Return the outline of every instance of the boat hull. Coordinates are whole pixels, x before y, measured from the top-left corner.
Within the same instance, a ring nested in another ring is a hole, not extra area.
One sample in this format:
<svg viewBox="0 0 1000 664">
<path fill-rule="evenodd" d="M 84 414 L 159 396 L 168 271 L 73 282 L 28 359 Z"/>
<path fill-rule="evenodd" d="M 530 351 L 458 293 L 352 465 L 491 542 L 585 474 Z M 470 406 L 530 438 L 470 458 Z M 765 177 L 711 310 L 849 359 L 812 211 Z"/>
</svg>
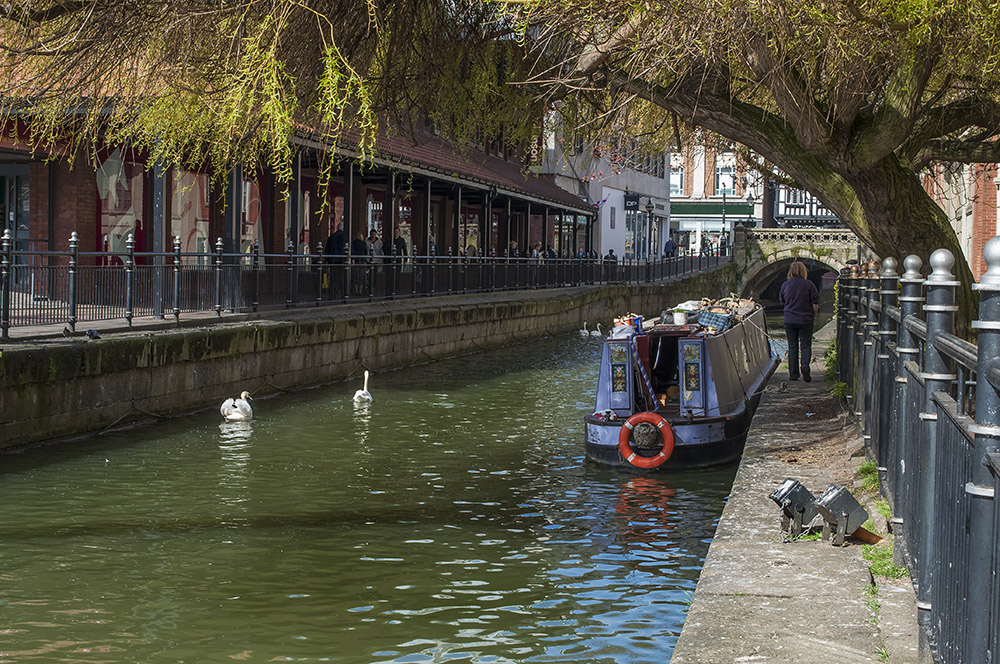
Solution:
<svg viewBox="0 0 1000 664">
<path fill-rule="evenodd" d="M 675 442 L 672 454 L 662 465 L 652 469 L 638 468 L 627 461 L 620 453 L 618 443 L 620 433 L 625 420 L 603 421 L 591 416 L 585 417 L 586 437 L 585 452 L 588 459 L 599 464 L 617 467 L 641 473 L 677 471 L 728 464 L 741 459 L 749 428 L 767 382 L 779 364 L 779 358 L 773 356 L 755 393 L 747 396 L 743 407 L 725 416 L 694 418 L 667 418 L 673 430 Z M 654 451 L 639 455 L 653 456 Z"/>
</svg>

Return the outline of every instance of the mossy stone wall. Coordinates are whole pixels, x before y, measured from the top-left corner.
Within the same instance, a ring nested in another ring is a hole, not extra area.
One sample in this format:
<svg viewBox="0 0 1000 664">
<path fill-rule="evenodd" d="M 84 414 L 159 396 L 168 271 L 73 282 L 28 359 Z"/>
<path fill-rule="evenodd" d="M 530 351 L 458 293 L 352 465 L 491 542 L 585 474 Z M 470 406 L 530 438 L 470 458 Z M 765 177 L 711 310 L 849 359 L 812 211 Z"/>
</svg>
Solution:
<svg viewBox="0 0 1000 664">
<path fill-rule="evenodd" d="M 549 294 L 513 294 L 502 300 L 483 297 L 480 302 L 457 304 L 445 298 L 379 303 L 360 313 L 332 307 L 237 323 L 196 328 L 114 334 L 98 340 L 9 345 L 0 349 L 0 449 L 75 436 L 115 426 L 212 407 L 247 388 L 257 396 L 345 379 L 365 369 L 379 371 L 579 329 L 583 321 L 609 323 L 613 317 L 630 311 L 650 317 L 683 300 L 725 296 L 735 289 L 737 272 L 731 265 L 663 285 L 618 285 L 553 291 Z"/>
</svg>

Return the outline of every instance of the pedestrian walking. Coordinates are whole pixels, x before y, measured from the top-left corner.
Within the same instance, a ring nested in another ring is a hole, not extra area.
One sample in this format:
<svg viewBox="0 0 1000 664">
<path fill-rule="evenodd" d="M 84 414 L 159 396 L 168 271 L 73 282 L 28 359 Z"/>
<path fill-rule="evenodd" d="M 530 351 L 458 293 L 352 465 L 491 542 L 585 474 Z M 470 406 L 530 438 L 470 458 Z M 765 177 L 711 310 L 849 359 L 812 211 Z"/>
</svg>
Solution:
<svg viewBox="0 0 1000 664">
<path fill-rule="evenodd" d="M 794 381 L 798 380 L 800 375 L 805 382 L 811 382 L 810 369 L 814 320 L 819 308 L 819 297 L 817 287 L 807 278 L 808 274 L 804 264 L 796 260 L 790 266 L 786 280 L 780 288 L 779 301 L 783 308 L 783 318 L 788 344 L 789 380 Z"/>
</svg>

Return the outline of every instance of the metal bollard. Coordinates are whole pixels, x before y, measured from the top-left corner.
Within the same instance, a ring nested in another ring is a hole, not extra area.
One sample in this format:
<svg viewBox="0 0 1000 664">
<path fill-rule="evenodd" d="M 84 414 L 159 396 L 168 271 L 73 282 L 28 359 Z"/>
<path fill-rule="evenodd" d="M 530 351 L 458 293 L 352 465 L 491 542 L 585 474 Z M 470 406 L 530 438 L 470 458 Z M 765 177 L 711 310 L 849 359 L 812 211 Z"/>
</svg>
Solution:
<svg viewBox="0 0 1000 664">
<path fill-rule="evenodd" d="M 955 290 L 960 284 L 954 277 L 951 271 L 955 258 L 947 249 L 938 249 L 930 256 L 932 271 L 926 282 L 926 301 L 924 308 L 927 325 L 927 338 L 924 348 L 924 362 L 921 377 L 924 381 L 924 396 L 923 409 L 919 416 L 924 424 L 920 444 L 920 463 L 917 473 L 918 516 L 917 523 L 919 546 L 917 554 L 917 596 L 918 622 L 930 635 L 931 603 L 936 579 L 933 570 L 935 516 L 937 445 L 936 423 L 937 417 L 933 396 L 937 391 L 948 391 L 956 378 L 951 361 L 934 346 L 934 338 L 943 333 L 953 333 L 955 312 Z"/>
<path fill-rule="evenodd" d="M 71 332 L 76 332 L 77 314 L 77 273 L 78 261 L 79 239 L 76 231 L 71 233 L 69 242 L 70 250 L 69 269 L 68 273 L 69 281 L 69 301 L 70 313 L 68 323 Z"/>
<path fill-rule="evenodd" d="M 216 278 L 215 299 L 215 309 L 217 317 L 221 317 L 222 305 L 222 277 L 223 255 L 224 245 L 222 237 L 218 237 L 216 244 L 215 274 Z"/>
<path fill-rule="evenodd" d="M 11 298 L 10 291 L 12 266 L 11 255 L 11 235 L 9 229 L 5 229 L 2 238 L 0 264 L 0 338 L 9 340 L 9 331 L 11 324 Z"/>
<path fill-rule="evenodd" d="M 911 537 L 916 537 L 916 532 L 909 533 L 916 520 L 916 494 L 914 490 L 915 478 L 918 465 L 918 430 L 912 430 L 908 393 L 917 390 L 919 386 L 909 384 L 907 364 L 919 365 L 920 353 L 917 339 L 904 323 L 909 318 L 920 319 L 924 300 L 923 291 L 924 279 L 921 274 L 922 261 L 917 255 L 908 255 L 903 262 L 905 271 L 900 279 L 901 293 L 899 298 L 900 310 L 900 322 L 896 335 L 896 351 L 898 355 L 896 382 L 896 402 L 901 405 L 896 409 L 896 419 L 894 447 L 898 463 L 895 485 L 900 488 L 893 508 L 895 541 L 894 558 L 898 564 L 903 564 L 912 571 L 914 567 L 916 547 L 911 545 Z M 919 366 L 915 366 L 916 372 L 919 373 Z"/>
<path fill-rule="evenodd" d="M 1000 235 L 989 240 L 983 250 L 988 269 L 974 289 L 979 291 L 979 319 L 971 324 L 978 332 L 978 353 L 975 425 L 968 427 L 974 435 L 970 480 L 965 486 L 969 507 L 969 521 L 976 526 L 969 533 L 968 584 L 967 610 L 970 616 L 989 616 L 991 592 L 1000 593 L 997 577 L 994 546 L 997 505 L 993 476 L 987 464 L 988 456 L 1000 452 Z M 974 620 L 967 624 L 965 638 L 969 662 L 996 662 L 1000 654 L 992 650 L 990 629 L 986 620 Z"/>
<path fill-rule="evenodd" d="M 179 236 L 174 236 L 173 249 L 174 254 L 173 261 L 174 274 L 173 295 L 173 312 L 175 324 L 179 324 L 180 312 L 180 287 L 181 265 L 181 240 Z"/>
<path fill-rule="evenodd" d="M 126 293 L 125 316 L 128 327 L 132 327 L 133 313 L 133 287 L 135 267 L 135 241 L 134 236 L 131 232 L 126 239 L 127 253 L 125 262 L 126 282 Z"/>
<path fill-rule="evenodd" d="M 889 491 L 888 468 L 889 439 L 892 423 L 890 407 L 891 398 L 888 403 L 882 403 L 882 398 L 891 394 L 895 377 L 888 346 L 895 332 L 894 323 L 889 314 L 889 308 L 896 307 L 898 298 L 899 278 L 896 269 L 897 263 L 895 258 L 888 257 L 883 260 L 878 294 L 881 307 L 879 318 L 876 356 L 878 388 L 875 393 L 879 403 L 873 404 L 878 420 L 873 422 L 872 440 L 882 496 L 887 498 L 893 494 Z"/>
</svg>

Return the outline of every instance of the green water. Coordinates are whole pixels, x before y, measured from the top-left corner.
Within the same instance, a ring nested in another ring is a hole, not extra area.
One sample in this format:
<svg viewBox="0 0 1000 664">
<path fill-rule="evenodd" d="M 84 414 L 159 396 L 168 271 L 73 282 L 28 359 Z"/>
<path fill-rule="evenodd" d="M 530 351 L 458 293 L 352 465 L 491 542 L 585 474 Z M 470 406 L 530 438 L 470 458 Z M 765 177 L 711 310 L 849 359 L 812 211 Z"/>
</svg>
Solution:
<svg viewBox="0 0 1000 664">
<path fill-rule="evenodd" d="M 361 380 L 257 400 L 252 423 L 223 425 L 216 409 L 137 429 L 0 457 L 0 662 L 662 662 L 668 660 L 736 468 L 679 475 L 635 476 L 584 461 L 581 415 L 591 410 L 600 344 L 574 335 L 373 375 L 369 387 L 375 400 L 370 408 L 356 409 L 350 399 Z"/>
</svg>

